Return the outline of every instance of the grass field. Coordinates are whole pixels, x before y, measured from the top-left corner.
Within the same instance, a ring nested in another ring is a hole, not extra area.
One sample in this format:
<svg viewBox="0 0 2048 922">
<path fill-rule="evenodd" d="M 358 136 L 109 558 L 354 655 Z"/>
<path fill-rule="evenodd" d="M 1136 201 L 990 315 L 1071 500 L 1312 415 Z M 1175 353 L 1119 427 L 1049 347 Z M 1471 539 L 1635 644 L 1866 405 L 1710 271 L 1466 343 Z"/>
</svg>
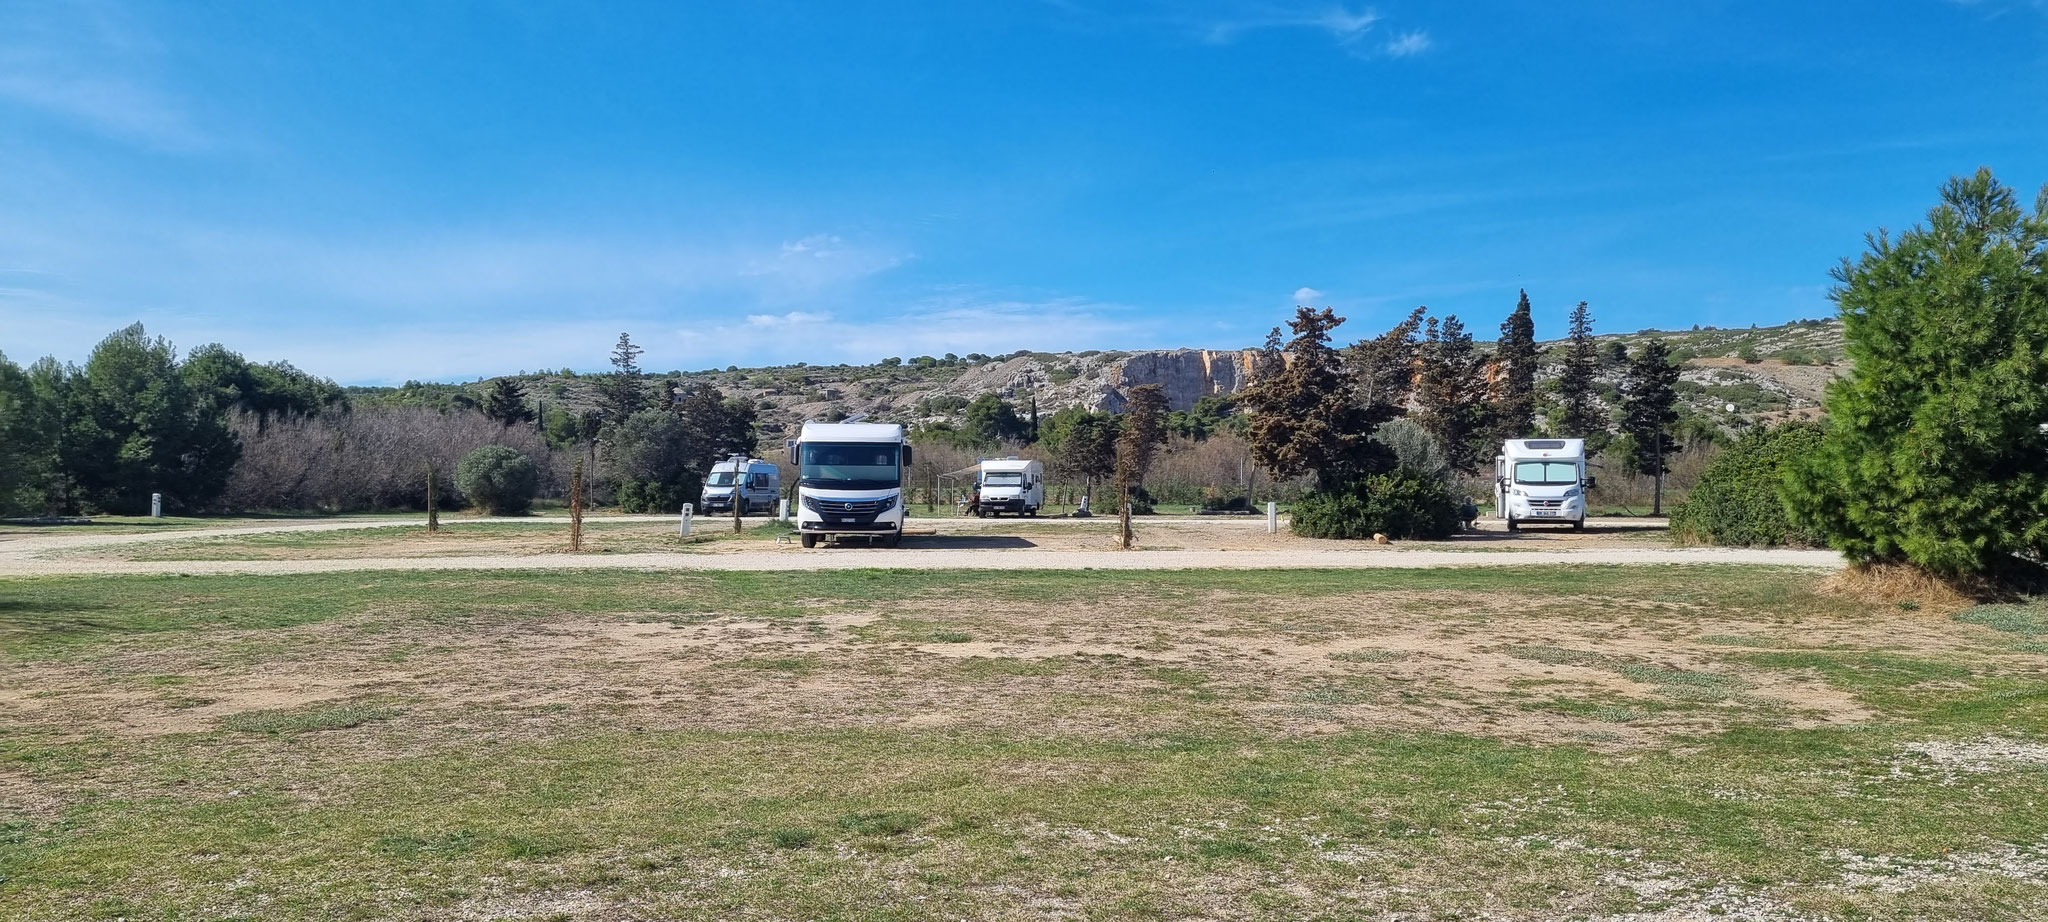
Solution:
<svg viewBox="0 0 2048 922">
<path fill-rule="evenodd" d="M 418 573 L 280 577 L 110 577 L 0 580 L 0 911 L 7 919 L 1437 919 L 2032 919 L 2048 916 L 2048 615 L 2029 605 L 1947 612 L 1861 604 L 1814 592 L 1812 572 L 1772 569 L 1575 567 L 1546 569 L 1233 572 Z"/>
</svg>

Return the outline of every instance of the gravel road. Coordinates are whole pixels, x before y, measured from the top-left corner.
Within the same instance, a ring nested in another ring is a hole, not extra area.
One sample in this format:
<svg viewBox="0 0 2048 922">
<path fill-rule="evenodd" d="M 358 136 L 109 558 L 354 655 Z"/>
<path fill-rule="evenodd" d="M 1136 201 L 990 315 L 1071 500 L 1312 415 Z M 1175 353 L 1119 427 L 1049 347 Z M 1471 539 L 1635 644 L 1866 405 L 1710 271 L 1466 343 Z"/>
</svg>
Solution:
<svg viewBox="0 0 2048 922">
<path fill-rule="evenodd" d="M 283 574 L 369 571 L 654 569 L 669 570 L 787 571 L 873 568 L 1051 570 L 1342 568 L 1402 568 L 1665 564 L 1742 564 L 1840 568 L 1841 555 L 1831 551 L 1722 548 L 1600 548 L 1492 552 L 1362 546 L 1355 549 L 1191 550 L 919 549 L 914 535 L 895 551 L 857 547 L 804 549 L 791 545 L 767 545 L 756 550 L 713 554 L 663 553 L 584 554 L 220 561 L 134 561 L 63 555 L 113 546 L 275 533 L 335 531 L 423 524 L 389 517 L 177 530 L 144 534 L 38 534 L 0 538 L 0 576 L 127 574 Z M 591 522 L 668 522 L 672 516 L 609 517 Z M 530 523 L 567 522 L 559 517 L 526 517 L 500 520 L 462 519 Z M 1242 526 L 1242 522 L 1224 522 L 1219 527 Z"/>
</svg>

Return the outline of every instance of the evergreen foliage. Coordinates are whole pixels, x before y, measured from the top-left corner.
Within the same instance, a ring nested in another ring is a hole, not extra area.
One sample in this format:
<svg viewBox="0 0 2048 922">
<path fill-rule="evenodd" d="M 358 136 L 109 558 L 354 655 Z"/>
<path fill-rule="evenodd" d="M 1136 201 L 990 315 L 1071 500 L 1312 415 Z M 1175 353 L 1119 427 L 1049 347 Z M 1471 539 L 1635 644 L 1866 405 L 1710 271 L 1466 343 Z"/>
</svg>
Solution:
<svg viewBox="0 0 2048 922">
<path fill-rule="evenodd" d="M 1857 561 L 1906 562 L 1947 577 L 1994 573 L 2012 566 L 2016 555 L 2039 560 L 2048 554 L 2048 435 L 2039 427 L 2048 420 L 2048 189 L 2043 190 L 2030 214 L 1987 169 L 1949 180 L 1925 222 L 1894 238 L 1883 232 L 1870 236 L 1865 254 L 1836 268 L 1832 296 L 1841 311 L 1853 372 L 1829 385 L 1825 402 L 1832 423 L 1818 450 L 1791 467 L 1785 495 L 1794 520 Z"/>
<path fill-rule="evenodd" d="M 648 402 L 637 360 L 644 350 L 632 342 L 629 334 L 622 332 L 610 358 L 614 371 L 601 382 L 599 398 L 605 421 L 622 421 L 646 407 Z"/>
<path fill-rule="evenodd" d="M 1670 457 L 1680 448 L 1671 442 L 1670 429 L 1678 420 L 1676 387 L 1680 370 L 1662 339 L 1652 339 L 1642 345 L 1631 359 L 1623 383 L 1623 418 L 1621 429 L 1629 438 L 1629 456 L 1626 460 L 1631 471 L 1655 475 L 1668 474 Z"/>
<path fill-rule="evenodd" d="M 162 492 L 167 509 L 201 510 L 223 491 L 241 449 L 216 401 L 197 397 L 180 371 L 172 345 L 160 337 L 151 339 L 139 323 L 103 339 L 80 370 L 66 377 L 59 458 L 76 491 L 75 498 L 90 508 L 125 514 L 144 514 L 150 509 L 151 493 Z"/>
<path fill-rule="evenodd" d="M 1476 471 L 1484 454 L 1479 438 L 1485 427 L 1484 361 L 1473 347 L 1472 337 L 1454 314 L 1443 319 L 1429 318 L 1420 352 L 1420 371 L 1416 387 L 1418 410 L 1416 421 L 1435 439 L 1454 471 L 1469 473 Z"/>
<path fill-rule="evenodd" d="M 1525 290 L 1520 293 L 1517 306 L 1500 327 L 1500 337 L 1494 358 L 1499 375 L 1491 410 L 1493 434 L 1496 440 L 1525 438 L 1533 432 L 1535 411 L 1535 383 L 1538 355 L 1530 301 Z"/>
<path fill-rule="evenodd" d="M 1386 332 L 1370 340 L 1363 340 L 1345 348 L 1342 356 L 1357 399 L 1377 420 L 1391 419 L 1402 412 L 1413 394 L 1416 383 L 1416 368 L 1420 347 L 1416 336 L 1422 330 L 1426 309 L 1418 307 Z"/>
<path fill-rule="evenodd" d="M 472 503 L 494 515 L 507 515 L 523 513 L 530 507 L 538 487 L 538 471 L 532 460 L 524 454 L 510 447 L 499 445 L 486 445 L 475 450 L 461 460 L 456 469 L 456 486 Z"/>
<path fill-rule="evenodd" d="M 1258 377 L 1254 385 L 1239 395 L 1239 402 L 1249 411 L 1248 435 L 1254 460 L 1279 480 L 1314 473 L 1322 488 L 1336 487 L 1370 471 L 1378 452 L 1368 441 L 1377 420 L 1354 400 L 1350 380 L 1339 353 L 1329 345 L 1332 331 L 1344 321 L 1331 310 L 1301 307 L 1289 325 L 1295 335 L 1284 345 L 1285 363 L 1268 360 L 1269 372 Z M 1269 352 L 1277 334 L 1268 340 Z"/>
<path fill-rule="evenodd" d="M 535 420 L 535 413 L 527 406 L 525 391 L 518 381 L 510 377 L 501 377 L 494 379 L 482 405 L 484 415 L 506 427 Z"/>
<path fill-rule="evenodd" d="M 1793 423 L 1771 428 L 1760 428 L 1747 433 L 1714 459 L 1682 504 L 1672 511 L 1670 522 L 1673 537 L 1682 543 L 1751 546 L 1819 543 L 1818 537 L 1794 525 L 1788 514 L 1781 489 L 1788 465 L 1815 452 L 1823 440 L 1823 427 L 1813 423 Z"/>
<path fill-rule="evenodd" d="M 1365 539 L 1381 533 L 1392 539 L 1442 540 L 1455 532 L 1458 526 L 1460 502 L 1443 478 L 1404 467 L 1385 473 L 1362 478 L 1341 488 L 1310 493 L 1296 502 L 1291 511 L 1291 529 L 1304 537 L 1344 539 Z"/>
<path fill-rule="evenodd" d="M 1559 381 L 1559 396 L 1562 409 L 1561 418 L 1555 421 L 1561 437 L 1586 439 L 1589 458 L 1605 445 L 1608 419 L 1599 404 L 1597 374 L 1601 362 L 1593 335 L 1593 321 L 1588 304 L 1582 301 L 1571 312 L 1568 325 L 1568 341 Z"/>
</svg>

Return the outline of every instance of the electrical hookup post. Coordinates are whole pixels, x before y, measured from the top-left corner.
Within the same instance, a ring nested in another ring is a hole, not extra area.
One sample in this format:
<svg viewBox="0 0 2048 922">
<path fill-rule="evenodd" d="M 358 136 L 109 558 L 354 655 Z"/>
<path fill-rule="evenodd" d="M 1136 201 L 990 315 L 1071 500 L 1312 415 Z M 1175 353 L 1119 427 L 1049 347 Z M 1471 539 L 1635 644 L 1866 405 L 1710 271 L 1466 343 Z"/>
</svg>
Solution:
<svg viewBox="0 0 2048 922">
<path fill-rule="evenodd" d="M 152 518 L 162 518 L 162 495 L 159 491 L 158 493 L 152 493 L 150 514 Z"/>
<path fill-rule="evenodd" d="M 693 504 L 685 504 L 682 507 L 679 520 L 679 536 L 683 538 L 689 538 L 691 534 L 693 513 Z"/>
</svg>

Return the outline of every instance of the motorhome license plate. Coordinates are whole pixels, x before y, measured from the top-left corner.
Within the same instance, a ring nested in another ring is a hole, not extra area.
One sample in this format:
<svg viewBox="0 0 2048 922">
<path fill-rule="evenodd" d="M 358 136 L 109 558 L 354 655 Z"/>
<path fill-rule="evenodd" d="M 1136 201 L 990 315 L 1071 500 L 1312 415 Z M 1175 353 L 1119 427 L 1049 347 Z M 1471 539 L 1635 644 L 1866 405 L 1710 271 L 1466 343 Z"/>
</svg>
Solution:
<svg viewBox="0 0 2048 922">
<path fill-rule="evenodd" d="M 853 523 L 858 522 L 856 518 L 849 517 L 841 519 L 843 523 Z"/>
<path fill-rule="evenodd" d="M 1535 516 L 1555 516 L 1559 514 L 1557 510 L 1531 510 Z"/>
</svg>

